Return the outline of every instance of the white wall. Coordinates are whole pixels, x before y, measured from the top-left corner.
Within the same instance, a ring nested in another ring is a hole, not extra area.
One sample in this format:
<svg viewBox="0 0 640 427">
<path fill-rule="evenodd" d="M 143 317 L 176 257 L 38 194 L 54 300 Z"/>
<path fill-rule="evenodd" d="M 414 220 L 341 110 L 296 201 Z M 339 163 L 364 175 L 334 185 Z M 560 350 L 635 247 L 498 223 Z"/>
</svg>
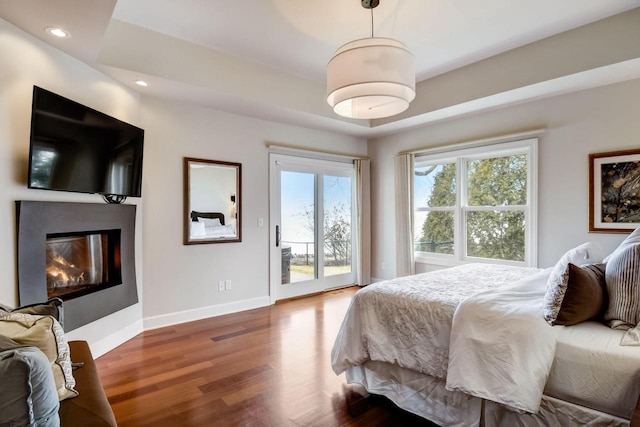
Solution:
<svg viewBox="0 0 640 427">
<path fill-rule="evenodd" d="M 139 95 L 117 83 L 96 70 L 44 43 L 0 19 L 0 189 L 0 274 L 0 302 L 13 306 L 19 305 L 16 265 L 16 231 L 15 200 L 25 200 L 104 203 L 99 196 L 82 194 L 27 189 L 27 175 L 31 109 L 33 85 L 37 85 L 133 124 L 139 125 Z M 96 355 L 137 333 L 136 329 L 141 328 L 142 304 L 139 303 L 68 334 L 71 339 L 85 339 L 89 341 Z M 142 295 L 142 206 L 140 199 L 131 199 L 130 203 L 138 204 L 137 231 L 137 254 L 136 267 L 139 299 Z"/>
<path fill-rule="evenodd" d="M 136 263 L 139 303 L 69 333 L 69 339 L 87 339 L 96 357 L 142 331 L 143 327 L 153 327 L 269 304 L 268 227 L 268 153 L 265 143 L 272 142 L 360 155 L 366 154 L 366 142 L 361 139 L 258 120 L 199 107 L 149 98 L 141 101 L 139 95 L 96 70 L 46 44 L 0 19 L 0 189 L 0 235 L 6 237 L 0 241 L 0 302 L 13 306 L 19 305 L 16 264 L 15 200 L 31 200 L 103 203 L 100 196 L 27 189 L 27 174 L 32 88 L 35 84 L 145 129 L 142 199 L 131 198 L 126 202 L 137 204 Z M 183 218 L 183 156 L 242 163 L 242 243 L 233 243 L 183 246 L 182 242 Z M 232 290 L 217 292 L 217 281 L 232 279 Z M 265 227 L 257 227 L 258 218 L 263 218 Z"/>
<path fill-rule="evenodd" d="M 145 97 L 142 103 L 142 120 L 145 131 L 145 153 L 144 234 L 145 302 L 144 307 L 145 327 L 150 328 L 269 304 L 268 223 L 269 202 L 267 142 L 362 155 L 366 154 L 366 142 L 361 139 L 274 123 L 222 112 L 202 107 Z M 242 163 L 242 242 L 183 246 L 183 192 L 182 167 L 183 157 L 189 157 Z M 219 280 L 232 280 L 232 289 L 221 293 L 216 288 Z M 258 218 L 264 218 L 264 227 L 258 227 Z"/>
<path fill-rule="evenodd" d="M 372 276 L 379 278 L 392 278 L 395 274 L 395 215 L 393 205 L 388 203 L 394 196 L 394 156 L 401 151 L 452 143 L 469 141 L 541 128 L 546 128 L 539 141 L 539 249 L 538 258 L 540 267 L 552 266 L 565 251 L 585 241 L 597 242 L 608 254 L 623 239 L 624 235 L 588 233 L 588 154 L 640 147 L 640 79 L 627 82 L 555 97 L 452 120 L 369 141 L 369 155 L 372 160 L 372 222 L 373 226 L 372 259 Z M 423 271 L 425 266 L 418 266 L 418 271 Z"/>
</svg>

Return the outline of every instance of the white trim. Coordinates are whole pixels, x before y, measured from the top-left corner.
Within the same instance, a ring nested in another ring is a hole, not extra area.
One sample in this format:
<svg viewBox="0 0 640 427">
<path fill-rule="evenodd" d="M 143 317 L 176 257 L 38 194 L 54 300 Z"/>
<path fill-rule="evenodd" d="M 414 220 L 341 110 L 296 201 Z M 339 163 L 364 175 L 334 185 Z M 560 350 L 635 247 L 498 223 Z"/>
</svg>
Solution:
<svg viewBox="0 0 640 427">
<path fill-rule="evenodd" d="M 235 313 L 258 308 L 266 307 L 272 304 L 267 296 L 229 303 L 204 307 L 140 319 L 110 335 L 98 341 L 94 342 L 87 340 L 94 358 L 98 358 L 142 333 L 146 331 L 193 321 Z M 84 339 L 81 336 L 75 337 L 73 330 L 66 334 L 67 340 Z"/>
<path fill-rule="evenodd" d="M 461 142 L 449 143 L 432 147 L 427 147 L 410 151 L 400 152 L 399 154 L 411 153 L 416 155 L 416 157 L 420 157 L 424 155 L 433 155 L 443 153 L 447 153 L 457 156 L 457 151 L 462 150 L 512 142 L 539 137 L 547 130 L 544 128 L 499 136 L 485 138 L 477 140 Z"/>
<path fill-rule="evenodd" d="M 511 140 L 471 146 L 467 146 L 467 144 L 460 144 L 448 151 L 445 148 L 418 152 L 415 158 L 415 165 L 425 165 L 437 163 L 454 163 L 457 159 L 462 158 L 467 161 L 471 160 L 476 160 L 493 157 L 506 156 L 525 152 L 529 150 L 532 145 L 537 145 L 538 138 L 529 138 L 525 139 Z M 428 159 L 423 158 L 428 157 Z"/>
<path fill-rule="evenodd" d="M 143 332 L 144 332 L 143 323 L 141 319 L 132 324 L 96 342 L 89 342 L 90 349 L 93 357 L 97 358 L 103 355 L 126 342 Z"/>
<path fill-rule="evenodd" d="M 271 303 L 268 296 L 264 296 L 251 299 L 187 310 L 156 316 L 148 317 L 143 320 L 144 327 L 144 331 L 151 330 L 168 326 L 229 314 L 235 313 L 258 308 L 266 307 L 272 304 Z"/>
<path fill-rule="evenodd" d="M 333 160 L 322 159 L 306 157 L 299 157 L 274 153 L 270 153 L 270 159 L 279 167 L 286 167 L 287 170 L 299 172 L 319 173 L 329 171 L 337 174 L 340 176 L 349 176 L 353 174 L 354 168 L 353 162 L 337 162 Z"/>
<path fill-rule="evenodd" d="M 335 162 L 352 162 L 356 159 L 369 159 L 369 157 L 359 155 L 312 149 L 293 145 L 281 144 L 267 142 L 266 145 L 270 153 L 278 154 L 322 160 L 327 160 Z"/>
<path fill-rule="evenodd" d="M 459 265 L 466 264 L 469 262 L 464 262 L 458 259 L 454 255 L 432 254 L 426 257 L 423 252 L 416 252 L 415 257 L 415 262 L 418 263 L 430 265 L 434 265 L 448 267 L 458 266 Z"/>
</svg>

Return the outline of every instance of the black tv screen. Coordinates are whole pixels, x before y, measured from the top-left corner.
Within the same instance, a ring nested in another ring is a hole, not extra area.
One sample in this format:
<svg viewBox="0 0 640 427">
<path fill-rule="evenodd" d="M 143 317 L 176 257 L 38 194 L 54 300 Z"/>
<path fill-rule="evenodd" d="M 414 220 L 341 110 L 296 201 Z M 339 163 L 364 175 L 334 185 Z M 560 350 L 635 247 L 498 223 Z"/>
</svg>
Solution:
<svg viewBox="0 0 640 427">
<path fill-rule="evenodd" d="M 28 183 L 29 188 L 103 194 L 108 195 L 140 197 L 141 193 L 144 130 L 34 85 L 32 111 Z"/>
</svg>

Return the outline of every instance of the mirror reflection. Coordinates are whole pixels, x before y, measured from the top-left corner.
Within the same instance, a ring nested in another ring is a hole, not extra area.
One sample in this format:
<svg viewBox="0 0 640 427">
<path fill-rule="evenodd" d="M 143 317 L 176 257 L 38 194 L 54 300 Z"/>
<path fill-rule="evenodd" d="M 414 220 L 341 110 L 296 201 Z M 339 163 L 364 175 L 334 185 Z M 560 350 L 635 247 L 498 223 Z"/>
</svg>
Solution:
<svg viewBox="0 0 640 427">
<path fill-rule="evenodd" d="M 241 164 L 229 162 L 190 158 L 184 158 L 185 185 L 184 244 L 236 242 L 241 241 L 240 207 L 241 171 Z"/>
</svg>

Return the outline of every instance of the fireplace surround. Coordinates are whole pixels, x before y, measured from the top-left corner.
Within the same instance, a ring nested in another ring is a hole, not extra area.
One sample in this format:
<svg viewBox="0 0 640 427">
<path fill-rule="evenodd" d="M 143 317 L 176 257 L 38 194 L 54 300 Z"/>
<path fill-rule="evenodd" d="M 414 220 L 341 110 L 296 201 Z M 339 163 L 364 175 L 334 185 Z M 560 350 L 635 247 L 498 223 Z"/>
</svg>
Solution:
<svg viewBox="0 0 640 427">
<path fill-rule="evenodd" d="M 63 300 L 64 313 L 63 324 L 65 331 L 70 331 L 134 304 L 138 302 L 135 267 L 135 227 L 136 205 L 121 205 L 57 202 L 16 201 L 18 284 L 21 305 L 43 302 L 54 296 L 60 296 Z"/>
</svg>

